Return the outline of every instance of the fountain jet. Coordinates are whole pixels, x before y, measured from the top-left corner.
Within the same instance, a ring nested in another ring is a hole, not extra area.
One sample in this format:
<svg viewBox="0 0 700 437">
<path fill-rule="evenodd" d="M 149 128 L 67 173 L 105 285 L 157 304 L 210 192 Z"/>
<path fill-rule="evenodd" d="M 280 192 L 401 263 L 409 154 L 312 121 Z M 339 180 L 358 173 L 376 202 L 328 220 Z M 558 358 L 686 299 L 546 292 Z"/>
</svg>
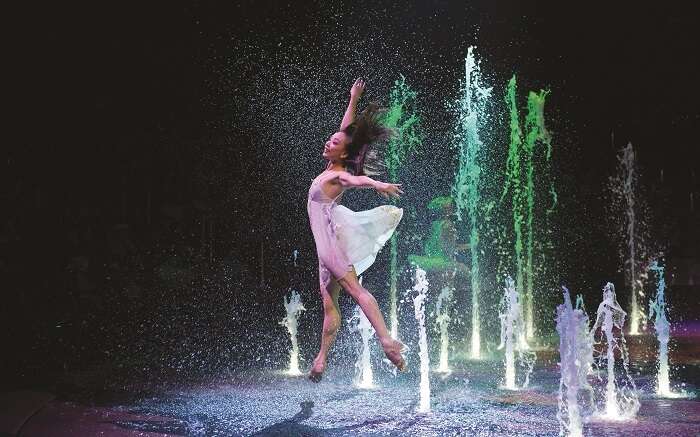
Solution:
<svg viewBox="0 0 700 437">
<path fill-rule="evenodd" d="M 587 380 L 587 376 L 591 371 L 593 359 L 593 340 L 589 331 L 589 319 L 581 304 L 583 300 L 577 300 L 577 308 L 573 309 L 569 291 L 565 286 L 563 290 L 564 303 L 557 307 L 556 329 L 559 334 L 560 342 L 560 367 L 559 406 L 557 415 L 560 425 L 560 436 L 581 437 L 583 433 L 582 409 L 579 404 L 579 391 L 583 389 L 589 392 L 589 401 L 593 401 L 592 389 Z"/>
<path fill-rule="evenodd" d="M 455 106 L 457 119 L 454 137 L 459 151 L 459 163 L 452 192 L 457 206 L 457 216 L 460 221 L 464 219 L 468 220 L 470 257 L 471 261 L 471 342 L 470 358 L 481 359 L 480 318 L 480 259 L 478 215 L 482 206 L 481 193 L 481 167 L 479 163 L 483 144 L 480 135 L 486 116 L 485 109 L 491 96 L 492 88 L 484 86 L 479 66 L 475 59 L 473 47 L 469 47 L 465 63 L 465 75 L 461 90 L 461 95 Z"/>
<path fill-rule="evenodd" d="M 525 326 L 520 298 L 512 278 L 508 276 L 505 281 L 506 285 L 500 305 L 499 317 L 501 322 L 501 340 L 498 350 L 505 348 L 505 373 L 504 388 L 511 390 L 517 390 L 516 379 L 516 351 L 518 364 L 523 371 L 522 388 L 528 387 L 529 381 L 529 376 L 532 372 L 535 360 L 535 354 L 530 350 L 525 339 Z"/>
<path fill-rule="evenodd" d="M 454 289 L 449 286 L 444 286 L 437 299 L 435 311 L 437 315 L 436 319 L 440 335 L 440 359 L 437 371 L 440 372 L 447 373 L 451 371 L 449 367 L 449 333 L 448 331 L 450 319 L 448 305 L 452 298 Z"/>
<path fill-rule="evenodd" d="M 602 417 L 608 420 L 628 420 L 635 416 L 640 406 L 637 389 L 634 382 L 629 373 L 629 361 L 623 329 L 627 313 L 622 309 L 616 299 L 614 285 L 608 281 L 603 290 L 603 300 L 598 308 L 596 321 L 591 332 L 594 337 L 594 362 L 599 381 L 603 382 L 600 374 L 606 374 L 606 381 L 604 393 L 605 411 Z M 620 369 L 616 373 L 616 352 L 621 356 Z M 600 328 L 600 336 L 595 336 Z"/>
<path fill-rule="evenodd" d="M 375 331 L 371 324 L 359 306 L 356 306 L 353 312 L 353 315 L 349 321 L 350 331 L 359 332 L 362 340 L 362 348 L 359 356 L 355 364 L 356 372 L 354 383 L 358 388 L 369 389 L 375 387 L 373 380 L 373 372 L 370 357 L 371 359 L 370 341 L 374 335 Z"/>
<path fill-rule="evenodd" d="M 299 350 L 297 338 L 297 332 L 298 316 L 300 312 L 306 310 L 301 302 L 301 298 L 298 292 L 292 289 L 288 300 L 286 296 L 284 296 L 284 304 L 287 314 L 280 324 L 286 327 L 289 333 L 292 346 L 290 352 L 289 367 L 287 372 L 289 375 L 298 376 L 302 374 L 299 368 Z"/>
<path fill-rule="evenodd" d="M 415 283 L 413 289 L 418 294 L 413 298 L 415 317 L 418 322 L 419 332 L 420 381 L 420 400 L 418 410 L 420 412 L 430 412 L 429 356 L 426 328 L 425 325 L 425 306 L 429 284 L 424 270 L 416 266 Z"/>
</svg>

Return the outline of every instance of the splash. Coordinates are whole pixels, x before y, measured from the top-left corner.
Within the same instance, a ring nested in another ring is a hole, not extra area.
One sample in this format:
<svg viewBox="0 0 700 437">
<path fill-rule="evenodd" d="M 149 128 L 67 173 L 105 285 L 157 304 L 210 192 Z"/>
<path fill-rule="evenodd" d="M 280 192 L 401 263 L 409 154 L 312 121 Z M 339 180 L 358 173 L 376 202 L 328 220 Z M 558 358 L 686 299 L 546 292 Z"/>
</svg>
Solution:
<svg viewBox="0 0 700 437">
<path fill-rule="evenodd" d="M 591 371 L 593 359 L 593 339 L 589 331 L 589 318 L 583 308 L 583 302 L 580 295 L 575 310 L 572 304 L 569 291 L 565 286 L 563 290 L 564 303 L 557 307 L 556 329 L 559 335 L 560 343 L 559 349 L 560 357 L 560 364 L 559 406 L 557 415 L 560 425 L 560 436 L 582 437 L 583 433 L 582 409 L 579 403 L 579 390 L 585 390 L 589 393 L 588 402 L 593 403 L 592 389 L 587 380 L 587 376 Z"/>
<path fill-rule="evenodd" d="M 516 290 L 514 281 L 509 275 L 505 281 L 504 294 L 501 301 L 499 315 L 501 326 L 501 340 L 498 350 L 505 349 L 505 369 L 504 388 L 511 390 L 517 390 L 516 377 L 516 351 L 518 365 L 522 370 L 522 388 L 526 388 L 529 384 L 529 377 L 534 367 L 535 355 L 524 341 L 523 333 L 525 328 L 520 297 Z"/>
<path fill-rule="evenodd" d="M 419 267 L 416 267 L 415 282 L 413 289 L 418 294 L 413 298 L 415 317 L 418 322 L 419 332 L 420 380 L 420 398 L 418 412 L 430 412 L 429 356 L 425 323 L 425 307 L 429 283 L 426 277 L 426 272 Z"/>
<path fill-rule="evenodd" d="M 449 315 L 449 309 L 448 305 L 452 298 L 454 290 L 449 286 L 444 286 L 437 299 L 435 311 L 437 315 L 436 319 L 440 334 L 440 359 L 437 371 L 440 372 L 447 373 L 451 372 L 449 365 L 449 323 L 451 319 Z"/>
<path fill-rule="evenodd" d="M 598 308 L 596 321 L 591 332 L 594 337 L 594 365 L 598 373 L 598 380 L 602 382 L 601 374 L 606 374 L 606 383 L 602 396 L 604 400 L 605 410 L 601 417 L 606 420 L 628 420 L 634 418 L 640 406 L 637 389 L 634 382 L 629 373 L 629 358 L 623 331 L 626 314 L 617 301 L 613 284 L 608 282 L 603 290 L 603 300 Z M 616 353 L 621 357 L 620 362 L 616 363 Z M 596 335 L 599 330 L 601 335 Z"/>
<path fill-rule="evenodd" d="M 359 306 L 355 306 L 353 315 L 349 320 L 349 327 L 351 331 L 360 333 L 362 344 L 362 348 L 359 356 L 355 364 L 356 372 L 354 383 L 358 388 L 369 389 L 376 387 L 373 380 L 373 372 L 371 364 L 371 355 L 370 342 L 375 332 L 371 324 Z"/>
<path fill-rule="evenodd" d="M 470 358 L 475 359 L 481 358 L 480 317 L 480 287 L 479 232 L 478 219 L 481 202 L 480 184 L 481 168 L 479 164 L 481 149 L 483 145 L 479 134 L 485 122 L 485 108 L 491 96 L 492 88 L 484 86 L 480 69 L 474 54 L 473 47 L 469 47 L 465 64 L 465 75 L 460 97 L 456 105 L 457 119 L 454 136 L 459 152 L 459 162 L 452 192 L 457 206 L 457 216 L 460 221 L 464 219 L 468 220 L 470 259 L 471 257 L 471 290 L 472 294 L 471 305 L 471 345 Z"/>
<path fill-rule="evenodd" d="M 396 80 L 390 92 L 390 102 L 382 124 L 394 129 L 395 135 L 387 142 L 385 162 L 390 183 L 399 183 L 399 171 L 407 156 L 421 144 L 423 139 L 420 129 L 420 119 L 416 106 L 417 93 L 406 83 L 404 75 L 400 75 L 400 79 Z M 391 335 L 395 340 L 398 336 L 397 286 L 398 268 L 398 231 L 395 231 L 390 240 L 390 305 L 389 314 Z"/>
<path fill-rule="evenodd" d="M 299 348 L 297 338 L 298 315 L 302 311 L 306 310 L 301 302 L 301 298 L 298 292 L 292 289 L 288 300 L 286 296 L 284 298 L 284 305 L 287 313 L 284 319 L 278 323 L 286 327 L 289 333 L 292 347 L 290 353 L 289 367 L 287 372 L 289 375 L 298 376 L 302 374 L 299 368 Z"/>
</svg>

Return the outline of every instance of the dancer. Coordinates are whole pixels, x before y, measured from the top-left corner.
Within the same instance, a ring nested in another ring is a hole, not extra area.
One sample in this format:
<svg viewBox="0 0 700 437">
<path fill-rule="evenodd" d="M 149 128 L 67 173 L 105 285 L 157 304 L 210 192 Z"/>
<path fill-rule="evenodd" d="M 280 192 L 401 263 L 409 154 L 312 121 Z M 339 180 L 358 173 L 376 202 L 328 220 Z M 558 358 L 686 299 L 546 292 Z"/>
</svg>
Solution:
<svg viewBox="0 0 700 437">
<path fill-rule="evenodd" d="M 379 123 L 380 108 L 375 104 L 371 104 L 355 119 L 356 106 L 365 88 L 365 80 L 357 79 L 351 88 L 350 101 L 341 123 L 339 131 L 334 133 L 325 144 L 323 156 L 328 162 L 325 170 L 314 179 L 309 190 L 307 208 L 311 227 L 315 240 L 319 262 L 319 277 L 324 316 L 320 350 L 312 365 L 309 377 L 313 382 L 319 382 L 325 369 L 327 355 L 340 326 L 340 316 L 338 298 L 341 287 L 357 302 L 374 328 L 387 358 L 400 370 L 404 369 L 405 363 L 402 353 L 406 350 L 404 345 L 390 336 L 376 300 L 371 293 L 359 283 L 358 276 L 373 263 L 379 250 L 391 236 L 402 217 L 403 210 L 387 204 L 367 211 L 353 212 L 337 202 L 347 188 L 372 188 L 386 198 L 397 197 L 403 193 L 399 185 L 372 180 L 367 174 L 376 174 L 377 155 L 371 146 L 390 137 L 392 131 Z"/>
</svg>

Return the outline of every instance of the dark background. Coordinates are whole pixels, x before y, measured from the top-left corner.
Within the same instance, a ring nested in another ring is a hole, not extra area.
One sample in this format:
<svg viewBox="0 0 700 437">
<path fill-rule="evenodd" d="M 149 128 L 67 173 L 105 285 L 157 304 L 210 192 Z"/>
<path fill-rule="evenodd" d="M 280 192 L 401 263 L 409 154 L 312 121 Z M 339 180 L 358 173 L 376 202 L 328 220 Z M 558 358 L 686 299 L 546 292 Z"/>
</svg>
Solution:
<svg viewBox="0 0 700 437">
<path fill-rule="evenodd" d="M 400 71 L 421 95 L 428 137 L 416 161 L 424 164 L 447 135 L 438 119 L 446 101 L 455 97 L 466 48 L 474 44 L 499 100 L 506 80 L 516 72 L 521 90 L 551 89 L 546 114 L 555 139 L 557 181 L 561 189 L 559 257 L 564 260 L 560 280 L 592 297 L 607 278 L 622 281 L 617 253 L 606 221 L 606 184 L 615 167 L 617 150 L 631 140 L 637 149 L 643 185 L 652 213 L 647 219 L 672 268 L 681 268 L 676 286 L 680 319 L 698 317 L 697 286 L 687 272 L 700 258 L 698 155 L 699 92 L 697 84 L 698 13 L 685 3 L 593 2 L 577 5 L 564 2 L 415 2 L 399 7 L 393 2 L 346 2 L 330 6 L 322 2 L 173 2 L 130 4 L 32 5 L 11 12 L 13 34 L 8 62 L 11 130 L 18 135 L 3 146 L 0 228 L 0 273 L 3 279 L 2 332 L 4 385 L 38 384 L 59 374 L 104 364 L 111 371 L 147 375 L 215 371 L 246 360 L 274 363 L 265 348 L 284 344 L 281 297 L 290 285 L 303 290 L 312 332 L 320 315 L 315 301 L 316 261 L 304 206 L 309 181 L 322 170 L 321 146 L 340 120 L 353 77 L 368 77 L 367 99 L 381 98 Z M 443 193 L 452 176 L 425 165 L 405 177 L 408 186 L 430 179 Z M 300 250 L 299 268 L 292 267 L 293 249 Z"/>
</svg>

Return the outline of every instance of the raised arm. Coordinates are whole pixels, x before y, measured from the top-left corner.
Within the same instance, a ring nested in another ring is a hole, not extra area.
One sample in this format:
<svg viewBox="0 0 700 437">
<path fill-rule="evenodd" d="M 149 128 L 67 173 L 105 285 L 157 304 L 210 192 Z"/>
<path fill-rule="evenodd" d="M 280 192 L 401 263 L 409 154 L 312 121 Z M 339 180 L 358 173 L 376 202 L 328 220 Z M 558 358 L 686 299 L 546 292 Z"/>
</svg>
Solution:
<svg viewBox="0 0 700 437">
<path fill-rule="evenodd" d="M 400 188 L 401 184 L 386 183 L 374 180 L 367 176 L 355 176 L 345 172 L 340 172 L 338 176 L 338 182 L 345 188 L 373 188 L 380 194 L 386 198 L 393 197 L 398 198 L 403 192 Z"/>
<path fill-rule="evenodd" d="M 364 80 L 358 78 L 355 82 L 351 88 L 350 93 L 350 99 L 349 103 L 342 120 L 339 130 L 343 130 L 354 121 L 355 117 L 357 103 L 359 100 L 364 90 L 365 84 Z"/>
</svg>

